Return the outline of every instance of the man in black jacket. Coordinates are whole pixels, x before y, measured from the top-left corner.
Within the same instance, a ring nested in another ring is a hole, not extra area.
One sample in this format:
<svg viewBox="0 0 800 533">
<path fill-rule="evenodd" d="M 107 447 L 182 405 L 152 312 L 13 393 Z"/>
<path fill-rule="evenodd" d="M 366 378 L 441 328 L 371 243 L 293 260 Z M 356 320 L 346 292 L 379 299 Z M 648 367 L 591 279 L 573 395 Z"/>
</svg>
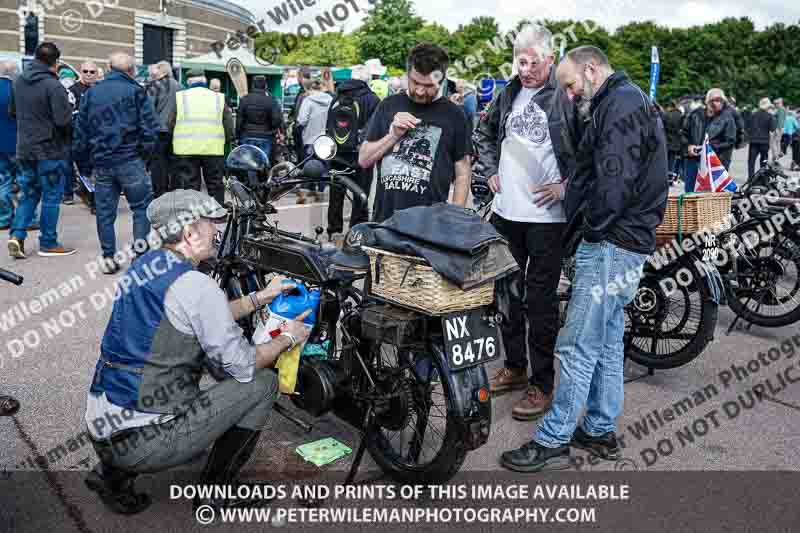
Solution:
<svg viewBox="0 0 800 533">
<path fill-rule="evenodd" d="M 19 171 L 17 179 L 22 192 L 21 200 L 14 217 L 8 247 L 9 253 L 13 258 L 22 259 L 26 257 L 24 243 L 37 206 L 41 200 L 39 256 L 54 257 L 72 255 L 77 250 L 59 245 L 57 238 L 57 227 L 67 174 L 69 169 L 72 110 L 66 90 L 58 80 L 57 73 L 60 52 L 54 43 L 43 42 L 36 49 L 35 58 L 15 81 L 9 111 L 17 119 L 17 158 Z"/>
<path fill-rule="evenodd" d="M 282 111 L 279 105 L 266 91 L 266 78 L 262 76 L 255 76 L 253 80 L 253 91 L 242 98 L 237 112 L 236 129 L 236 136 L 240 144 L 249 144 L 254 145 L 262 149 L 270 160 L 272 147 L 275 137 L 283 128 L 283 120 Z"/>
<path fill-rule="evenodd" d="M 161 61 L 153 66 L 153 79 L 146 87 L 147 93 L 151 100 L 160 125 L 158 142 L 149 166 L 153 187 L 153 200 L 176 188 L 172 183 L 172 133 L 169 128 L 169 117 L 174 112 L 176 105 L 176 93 L 180 90 L 180 86 L 173 76 L 171 65 L 165 61 Z"/>
<path fill-rule="evenodd" d="M 86 62 L 81 65 L 79 81 L 70 86 L 68 90 L 68 96 L 73 108 L 73 115 L 78 112 L 82 96 L 97 82 L 97 65 L 93 62 Z M 71 161 L 66 180 L 63 203 L 68 205 L 74 202 L 75 179 Z M 88 161 L 77 159 L 72 160 L 77 166 L 78 170 L 84 177 L 89 178 L 92 174 L 92 170 Z"/>
<path fill-rule="evenodd" d="M 565 241 L 571 242 L 574 233 L 582 236 L 576 255 L 576 268 L 566 322 L 559 334 L 555 351 L 560 363 L 560 376 L 553 404 L 541 421 L 533 440 L 519 449 L 503 453 L 501 463 L 514 471 L 530 472 L 570 468 L 570 445 L 586 449 L 599 457 L 615 460 L 621 456 L 615 434 L 616 420 L 623 407 L 624 308 L 636 294 L 646 256 L 655 251 L 655 228 L 662 220 L 668 194 L 666 144 L 663 125 L 647 96 L 622 72 L 613 72 L 604 53 L 595 47 L 583 46 L 569 52 L 558 68 L 557 78 L 571 99 L 580 101 L 577 108 L 587 125 L 576 155 L 577 167 L 567 186 L 565 205 L 568 227 Z M 577 430 L 577 419 L 585 406 L 587 412 Z"/>
<path fill-rule="evenodd" d="M 357 103 L 359 111 L 359 130 L 365 130 L 368 123 L 378 105 L 381 101 L 364 80 L 357 79 L 343 80 L 337 87 L 335 97 L 330 106 L 336 105 L 337 100 L 345 96 L 350 96 Z M 358 164 L 358 149 L 353 152 L 340 151 L 331 163 L 331 168 L 335 170 L 342 170 L 350 168 L 356 169 L 356 174 L 351 177 L 369 196 L 373 175 L 373 167 L 361 168 Z M 345 191 L 340 187 L 331 187 L 328 211 L 328 225 L 327 232 L 329 239 L 333 239 L 335 234 L 341 234 L 344 228 L 343 215 Z M 369 220 L 369 206 L 355 201 L 352 207 L 350 222 L 350 227 Z"/>
<path fill-rule="evenodd" d="M 765 97 L 761 99 L 758 111 L 751 116 L 750 141 L 748 157 L 748 180 L 754 176 L 756 160 L 758 160 L 760 168 L 769 158 L 769 153 L 770 139 L 777 127 L 777 121 L 775 116 L 768 112 L 771 105 L 770 99 Z"/>
<path fill-rule="evenodd" d="M 682 162 L 681 151 L 681 131 L 684 118 L 681 112 L 674 103 L 670 103 L 667 107 L 667 111 L 663 118 L 667 140 L 668 156 L 668 169 L 671 174 L 676 175 L 682 175 L 680 168 Z"/>
<path fill-rule="evenodd" d="M 513 54 L 519 72 L 500 93 L 475 134 L 478 157 L 489 177 L 489 185 L 494 193 L 492 224 L 505 237 L 520 269 L 497 284 L 498 301 L 503 303 L 502 333 L 506 365 L 491 378 L 490 390 L 496 392 L 527 388 L 526 394 L 512 408 L 512 416 L 518 420 L 532 420 L 541 416 L 552 403 L 555 373 L 553 352 L 558 331 L 558 290 L 563 252 L 562 236 L 566 221 L 563 204 L 566 181 L 570 172 L 568 158 L 562 156 L 562 117 L 560 98 L 564 96 L 556 81 L 551 33 L 543 27 L 531 25 L 521 29 L 516 36 Z M 526 342 L 526 318 L 530 329 Z M 531 376 L 526 375 L 530 358 Z"/>
<path fill-rule="evenodd" d="M 736 144 L 737 132 L 736 120 L 732 108 L 728 105 L 724 92 L 720 89 L 715 88 L 708 91 L 705 101 L 705 107 L 696 109 L 687 118 L 683 131 L 682 145 L 687 148 L 685 187 L 687 192 L 693 192 L 700 161 L 700 156 L 705 136 L 709 136 L 709 142 L 726 169 L 730 169 L 733 152 Z"/>
</svg>

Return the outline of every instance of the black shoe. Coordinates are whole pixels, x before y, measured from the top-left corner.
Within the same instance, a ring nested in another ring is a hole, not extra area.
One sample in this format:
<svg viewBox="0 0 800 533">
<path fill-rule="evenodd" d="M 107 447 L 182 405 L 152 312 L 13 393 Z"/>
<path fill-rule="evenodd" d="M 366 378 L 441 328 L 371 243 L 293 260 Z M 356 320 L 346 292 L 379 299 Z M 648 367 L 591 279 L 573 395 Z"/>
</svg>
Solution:
<svg viewBox="0 0 800 533">
<path fill-rule="evenodd" d="M 621 458 L 621 452 L 614 432 L 610 432 L 600 436 L 592 436 L 588 434 L 579 426 L 574 433 L 570 446 L 586 450 L 595 456 L 603 459 L 616 461 Z"/>
<path fill-rule="evenodd" d="M 14 398 L 3 394 L 0 398 L 0 416 L 13 416 L 19 411 L 20 407 L 20 403 Z"/>
<path fill-rule="evenodd" d="M 146 509 L 151 503 L 151 499 L 147 494 L 134 492 L 134 480 L 136 475 L 111 468 L 101 463 L 86 476 L 85 483 L 88 488 L 97 493 L 105 505 L 115 513 L 127 515 L 136 514 Z"/>
<path fill-rule="evenodd" d="M 236 481 L 239 471 L 252 455 L 260 436 L 260 432 L 234 426 L 229 429 L 214 443 L 202 476 L 201 484 L 210 486 L 217 485 L 233 485 L 233 494 L 239 494 L 238 487 L 247 484 L 251 489 L 258 485 L 264 486 L 264 483 L 244 483 Z M 218 510 L 224 507 L 262 507 L 268 500 L 261 498 L 250 489 L 243 496 L 252 496 L 234 499 L 203 498 L 195 497 L 193 501 L 193 506 L 195 511 L 200 507 L 206 505 Z"/>
<path fill-rule="evenodd" d="M 112 258 L 103 258 L 101 266 L 101 270 L 104 274 L 108 275 L 112 275 L 117 273 L 120 269 L 120 265 Z"/>
<path fill-rule="evenodd" d="M 74 196 L 64 196 L 62 200 L 62 203 L 66 205 L 72 205 L 75 203 Z"/>
<path fill-rule="evenodd" d="M 531 441 L 516 450 L 504 452 L 501 456 L 500 464 L 504 467 L 517 472 L 530 473 L 545 471 L 563 470 L 571 468 L 570 455 L 570 449 L 568 445 L 563 445 L 556 448 L 548 448 L 541 445 L 535 441 Z"/>
</svg>

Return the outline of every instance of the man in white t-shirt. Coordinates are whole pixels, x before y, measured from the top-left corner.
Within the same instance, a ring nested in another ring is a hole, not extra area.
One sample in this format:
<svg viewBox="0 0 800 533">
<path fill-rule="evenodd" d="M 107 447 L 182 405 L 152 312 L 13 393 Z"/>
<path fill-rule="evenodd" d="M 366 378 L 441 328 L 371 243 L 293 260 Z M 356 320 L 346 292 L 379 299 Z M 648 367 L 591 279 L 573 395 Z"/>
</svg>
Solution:
<svg viewBox="0 0 800 533">
<path fill-rule="evenodd" d="M 526 394 L 513 406 L 512 415 L 517 420 L 533 420 L 543 415 L 552 403 L 554 375 L 554 348 L 558 330 L 558 305 L 557 290 L 560 277 L 563 244 L 562 237 L 566 222 L 563 201 L 567 175 L 566 158 L 557 157 L 562 148 L 561 128 L 563 124 L 561 102 L 562 92 L 556 82 L 551 32 L 541 26 L 526 26 L 517 35 L 514 45 L 514 62 L 518 72 L 498 96 L 476 131 L 478 154 L 490 177 L 489 184 L 494 194 L 492 223 L 506 239 L 521 271 L 499 283 L 497 296 L 502 308 L 508 309 L 501 328 L 506 357 L 504 367 L 493 376 L 490 385 L 493 393 L 526 388 Z M 527 369 L 529 358 L 532 371 L 529 379 Z M 530 326 L 526 343 L 526 317 Z"/>
</svg>

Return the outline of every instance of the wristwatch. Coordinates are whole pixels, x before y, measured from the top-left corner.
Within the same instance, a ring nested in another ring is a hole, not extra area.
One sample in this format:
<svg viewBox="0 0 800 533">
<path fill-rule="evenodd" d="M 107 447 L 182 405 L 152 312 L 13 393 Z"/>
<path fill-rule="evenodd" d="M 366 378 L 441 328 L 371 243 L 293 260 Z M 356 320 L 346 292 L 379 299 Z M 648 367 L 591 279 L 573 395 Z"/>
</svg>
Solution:
<svg viewBox="0 0 800 533">
<path fill-rule="evenodd" d="M 254 310 L 258 310 L 260 306 L 257 295 L 257 291 L 254 291 L 250 293 L 249 292 L 249 296 L 250 300 L 254 307 Z"/>
<path fill-rule="evenodd" d="M 287 349 L 291 349 L 296 346 L 297 342 L 297 339 L 290 333 L 286 331 L 282 331 L 279 336 L 284 336 L 288 337 L 291 343 L 290 347 Z"/>
</svg>

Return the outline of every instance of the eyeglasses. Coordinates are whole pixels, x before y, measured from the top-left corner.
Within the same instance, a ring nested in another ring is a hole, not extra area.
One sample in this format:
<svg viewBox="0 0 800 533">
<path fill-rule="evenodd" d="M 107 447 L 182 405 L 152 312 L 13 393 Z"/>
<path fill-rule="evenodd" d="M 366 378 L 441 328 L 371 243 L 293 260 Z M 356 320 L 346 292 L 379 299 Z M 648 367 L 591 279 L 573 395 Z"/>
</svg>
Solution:
<svg viewBox="0 0 800 533">
<path fill-rule="evenodd" d="M 85 74 L 96 74 L 96 70 L 83 70 L 82 72 Z"/>
<path fill-rule="evenodd" d="M 709 101 L 712 102 L 721 102 L 723 101 L 722 98 L 713 98 Z"/>
</svg>

